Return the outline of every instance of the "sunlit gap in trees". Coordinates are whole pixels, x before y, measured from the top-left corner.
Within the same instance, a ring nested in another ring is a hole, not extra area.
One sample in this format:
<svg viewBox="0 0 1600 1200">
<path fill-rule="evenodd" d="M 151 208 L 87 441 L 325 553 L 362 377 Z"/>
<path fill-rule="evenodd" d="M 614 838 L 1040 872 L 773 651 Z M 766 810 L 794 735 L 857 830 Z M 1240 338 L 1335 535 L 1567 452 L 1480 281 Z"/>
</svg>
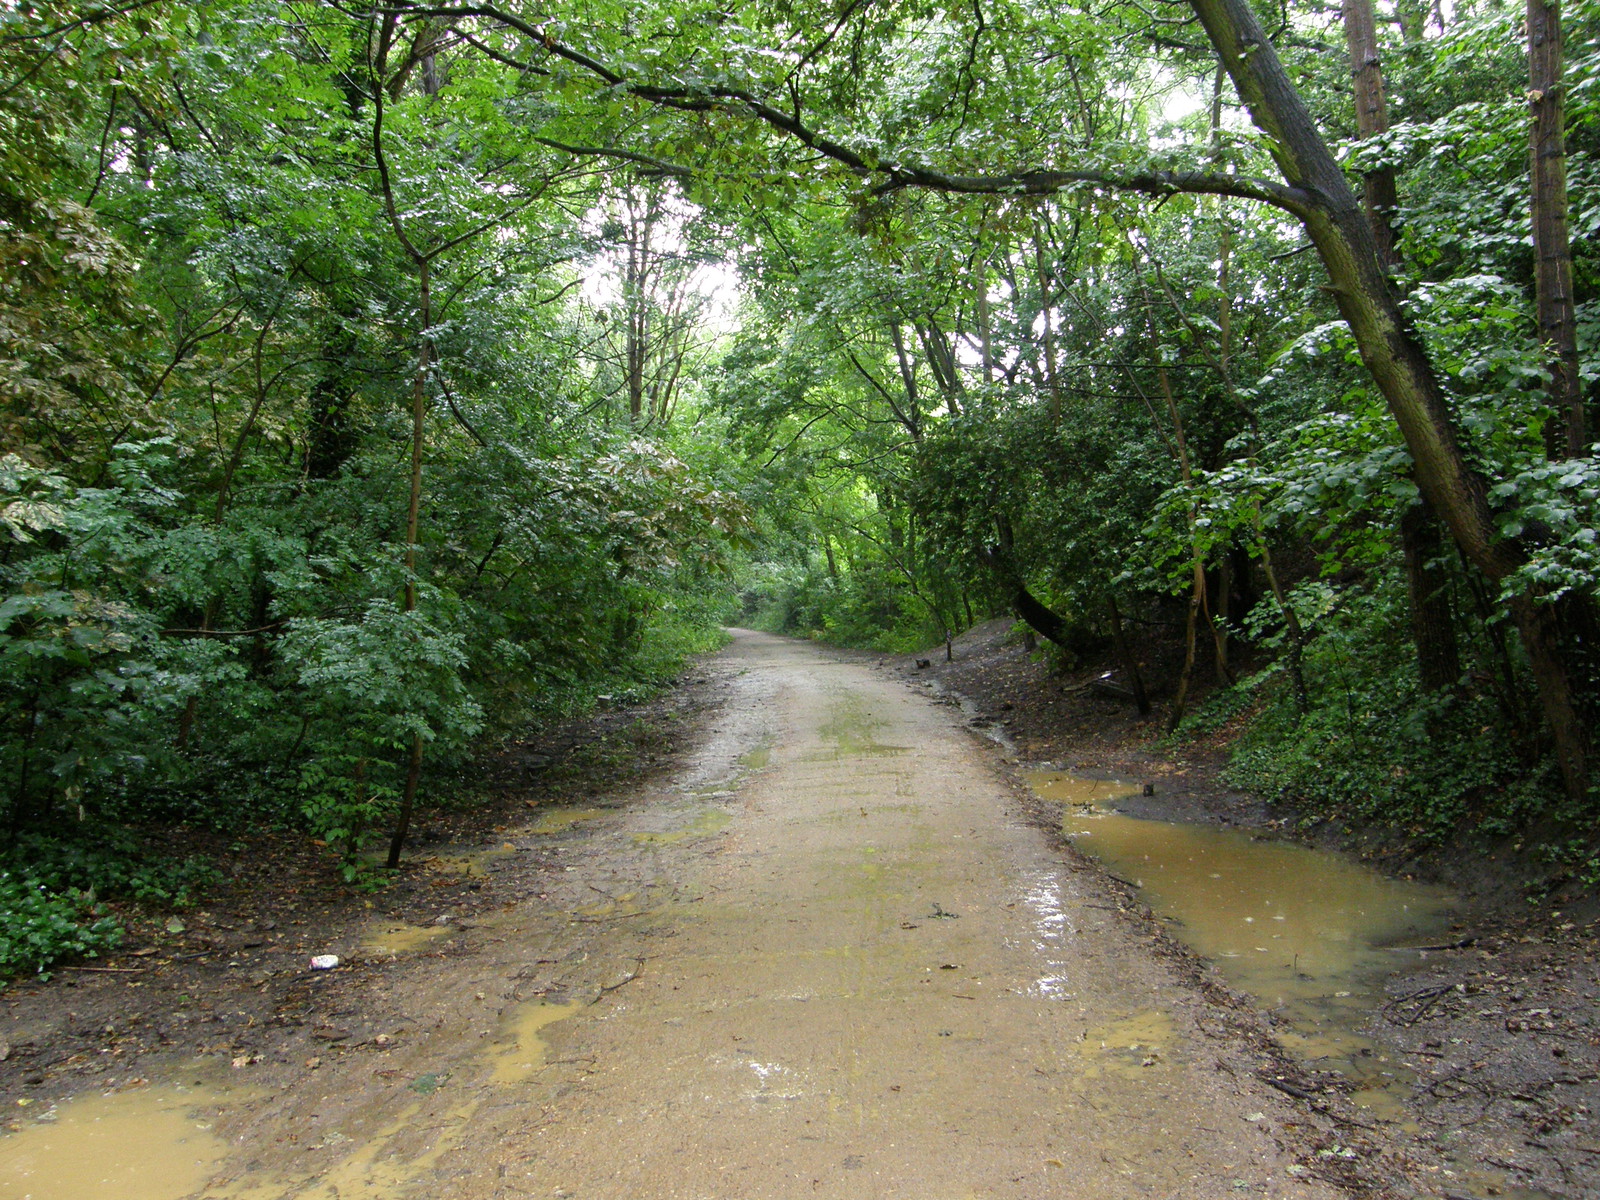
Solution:
<svg viewBox="0 0 1600 1200">
<path fill-rule="evenodd" d="M 585 306 L 601 323 L 625 312 L 631 299 L 650 299 L 675 316 L 689 320 L 713 340 L 735 335 L 742 326 L 743 280 L 727 249 L 726 236 L 711 231 L 703 209 L 662 184 L 654 182 L 622 191 L 590 209 L 581 222 L 582 233 L 593 249 L 580 268 L 584 280 L 579 294 Z"/>
</svg>

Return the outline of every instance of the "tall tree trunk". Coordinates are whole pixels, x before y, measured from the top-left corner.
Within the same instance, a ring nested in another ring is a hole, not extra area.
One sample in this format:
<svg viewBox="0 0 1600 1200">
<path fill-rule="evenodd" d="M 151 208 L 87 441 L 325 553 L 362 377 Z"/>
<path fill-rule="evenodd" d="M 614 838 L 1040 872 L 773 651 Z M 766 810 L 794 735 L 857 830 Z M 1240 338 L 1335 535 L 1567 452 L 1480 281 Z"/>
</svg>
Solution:
<svg viewBox="0 0 1600 1200">
<path fill-rule="evenodd" d="M 1531 220 L 1536 269 L 1536 303 L 1539 335 L 1548 352 L 1549 398 L 1556 417 L 1547 428 L 1546 444 L 1553 459 L 1576 457 L 1587 453 L 1588 425 L 1578 361 L 1569 230 L 1564 117 L 1563 52 L 1559 0 L 1528 0 L 1526 10 L 1530 88 L 1527 94 L 1533 119 L 1530 138 Z"/>
<path fill-rule="evenodd" d="M 418 360 L 412 388 L 412 440 L 407 517 L 406 577 L 403 608 L 408 614 L 417 608 L 417 552 L 419 536 L 425 438 L 427 386 L 432 360 L 431 325 L 431 283 L 429 259 L 418 255 L 416 262 L 418 274 L 420 321 Z M 400 806 L 390 844 L 386 864 L 389 869 L 397 869 L 408 833 L 418 791 L 424 754 L 424 740 L 420 731 L 413 734 Z"/>
<path fill-rule="evenodd" d="M 1192 504 L 1187 513 L 1191 539 L 1191 591 L 1185 625 L 1185 659 L 1168 717 L 1168 730 L 1175 730 L 1183 719 L 1195 661 L 1198 624 L 1202 614 L 1210 622 L 1207 610 L 1207 583 L 1203 553 L 1197 535 L 1196 514 Z M 1182 479 L 1185 487 L 1192 485 L 1192 473 L 1183 423 L 1177 406 L 1168 371 L 1158 365 L 1157 374 L 1174 432 Z M 1151 346 L 1155 350 L 1154 325 L 1151 320 Z"/>
<path fill-rule="evenodd" d="M 1138 712 L 1141 716 L 1149 715 L 1151 707 L 1139 664 L 1126 639 L 1119 609 L 1114 596 L 1107 596 L 1107 612 L 1115 650 L 1125 670 Z"/>
<path fill-rule="evenodd" d="M 428 383 L 433 362 L 431 294 L 431 262 L 441 249 L 424 252 L 408 234 L 398 208 L 384 148 L 383 129 L 385 88 L 375 75 L 372 94 L 373 106 L 372 148 L 389 223 L 398 243 L 417 269 L 419 320 L 417 362 L 411 390 L 412 430 L 406 530 L 406 578 L 403 594 L 403 612 L 415 612 L 418 599 L 417 577 Z M 397 868 L 409 829 L 419 787 L 425 744 L 421 730 L 413 734 L 400 806 L 385 862 L 389 869 Z M 384 69 L 398 20 L 397 13 L 384 16 L 373 65 L 380 74 Z M 437 71 L 425 71 L 425 89 L 433 96 L 439 84 Z"/>
<path fill-rule="evenodd" d="M 1289 640 L 1288 655 L 1288 667 L 1299 713 L 1303 716 L 1310 709 L 1309 694 L 1304 672 L 1304 653 L 1308 638 L 1295 610 L 1288 600 L 1276 571 L 1265 535 L 1258 505 L 1254 523 L 1259 542 L 1259 554 L 1264 576 L 1286 628 Z"/>
<path fill-rule="evenodd" d="M 1455 687 L 1462 674 L 1453 608 L 1449 599 L 1449 577 L 1441 562 L 1443 547 L 1438 524 L 1427 511 L 1423 501 L 1401 513 L 1400 527 L 1407 582 L 1412 632 L 1417 655 L 1419 683 L 1425 692 L 1436 692 Z"/>
<path fill-rule="evenodd" d="M 889 326 L 893 346 L 906 397 L 908 409 L 913 425 L 919 427 L 921 411 L 919 391 L 916 376 L 916 366 L 915 361 L 907 349 L 901 327 L 897 321 L 892 321 Z M 913 437 L 917 437 L 916 428 L 912 428 Z"/>
<path fill-rule="evenodd" d="M 1053 278 L 1047 259 L 1044 235 L 1047 224 L 1042 212 L 1036 211 L 1033 216 L 1032 227 L 1040 310 L 1041 336 L 1044 358 L 1044 382 L 1049 394 L 1052 425 L 1059 426 L 1063 407 L 1058 370 L 1052 312 Z"/>
<path fill-rule="evenodd" d="M 947 337 L 931 314 L 925 321 L 914 324 L 917 334 L 941 394 L 951 415 L 961 416 L 961 395 L 964 389 L 959 367 Z"/>
<path fill-rule="evenodd" d="M 1220 675 L 1231 682 L 1223 636 L 1210 613 L 1204 551 L 1199 536 L 1198 515 L 1192 503 L 1186 513 L 1191 543 L 1191 592 L 1185 627 L 1185 660 L 1168 717 L 1168 730 L 1175 730 L 1184 717 L 1196 656 L 1196 645 L 1199 622 L 1203 618 L 1212 637 L 1216 665 Z M 1152 300 L 1142 274 L 1138 274 L 1140 289 L 1144 301 L 1151 354 L 1169 420 L 1183 485 L 1187 488 L 1193 484 L 1193 471 L 1185 427 L 1176 399 L 1169 372 L 1161 360 Z"/>
<path fill-rule="evenodd" d="M 1243 409 L 1232 381 L 1231 227 L 1225 202 L 1218 198 L 1219 235 L 1218 260 L 1217 370 L 1229 399 L 1235 407 Z M 1230 662 L 1229 606 L 1231 597 L 1230 560 L 1225 551 L 1218 562 L 1218 585 L 1214 593 L 1213 641 L 1216 682 L 1220 686 L 1234 682 Z M 1220 121 L 1214 117 L 1214 137 L 1220 137 Z M 1220 94 L 1221 74 L 1219 70 L 1217 82 Z"/>
<path fill-rule="evenodd" d="M 984 385 L 993 382 L 996 371 L 996 361 L 993 350 L 992 321 L 989 304 L 986 269 L 980 261 L 979 268 L 975 272 L 975 308 Z"/>
<path fill-rule="evenodd" d="M 1292 202 L 1328 273 L 1336 303 L 1350 327 L 1362 357 L 1399 426 L 1415 464 L 1417 483 L 1465 556 L 1492 581 L 1501 582 L 1527 559 L 1522 547 L 1499 534 L 1488 506 L 1486 482 L 1465 460 L 1447 400 L 1429 358 L 1388 287 L 1373 235 L 1360 205 L 1280 61 L 1248 0 L 1189 0 L 1254 122 L 1269 138 L 1268 146 L 1287 183 L 1298 193 Z M 1566 792 L 1576 802 L 1586 798 L 1589 779 L 1589 738 L 1574 703 L 1573 687 L 1561 654 L 1536 653 L 1544 668 L 1536 673 L 1542 710 L 1555 739 Z M 1532 659 L 1548 632 L 1533 600 L 1513 606 L 1513 615 Z"/>
<path fill-rule="evenodd" d="M 635 428 L 642 423 L 644 411 L 644 369 L 647 350 L 647 297 L 646 261 L 648 254 L 648 224 L 630 210 L 629 235 L 624 280 L 625 334 L 624 367 L 630 422 Z"/>
<path fill-rule="evenodd" d="M 1214 583 L 1207 583 L 1212 600 L 1212 610 L 1214 629 L 1214 667 L 1216 684 L 1222 686 L 1232 682 L 1230 622 L 1234 619 L 1231 608 L 1232 588 L 1232 556 L 1225 552 L 1216 559 Z"/>
<path fill-rule="evenodd" d="M 1388 130 L 1385 87 L 1372 0 L 1343 0 L 1343 17 L 1352 73 L 1352 86 L 1358 132 L 1363 140 L 1380 135 Z M 1363 174 L 1363 200 L 1379 260 L 1387 268 L 1397 267 L 1399 260 L 1391 217 L 1398 203 L 1394 168 L 1386 166 Z"/>
<path fill-rule="evenodd" d="M 1185 620 L 1185 658 L 1167 720 L 1167 731 L 1176 731 L 1184 716 L 1196 657 L 1198 623 L 1205 604 L 1206 584 L 1203 564 L 1197 558 L 1192 564 L 1192 587 Z"/>
<path fill-rule="evenodd" d="M 1425 497 L 1400 516 L 1399 529 L 1406 570 L 1411 625 L 1422 689 L 1435 692 L 1455 685 L 1462 673 L 1446 574 L 1439 565 L 1440 535 L 1433 513 Z M 1358 131 L 1363 139 L 1379 136 L 1388 130 L 1384 80 L 1372 0 L 1343 0 L 1343 15 L 1351 65 Z M 1401 261 L 1392 220 L 1398 201 L 1395 171 L 1387 166 L 1363 174 L 1363 201 L 1379 261 L 1389 271 L 1399 266 Z"/>
</svg>

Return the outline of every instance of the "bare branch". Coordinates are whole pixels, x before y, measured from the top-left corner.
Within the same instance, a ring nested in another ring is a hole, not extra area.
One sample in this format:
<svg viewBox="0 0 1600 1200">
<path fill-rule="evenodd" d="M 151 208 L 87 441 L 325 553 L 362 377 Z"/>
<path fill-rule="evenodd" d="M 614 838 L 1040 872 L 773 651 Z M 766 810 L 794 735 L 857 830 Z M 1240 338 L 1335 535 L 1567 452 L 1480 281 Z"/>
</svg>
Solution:
<svg viewBox="0 0 1600 1200">
<path fill-rule="evenodd" d="M 663 175 L 681 179 L 692 177 L 694 173 L 692 168 L 640 153 L 613 147 L 596 147 L 574 146 L 544 137 L 536 137 L 532 140 L 542 145 L 579 157 L 608 157 L 648 167 L 653 171 Z"/>
</svg>

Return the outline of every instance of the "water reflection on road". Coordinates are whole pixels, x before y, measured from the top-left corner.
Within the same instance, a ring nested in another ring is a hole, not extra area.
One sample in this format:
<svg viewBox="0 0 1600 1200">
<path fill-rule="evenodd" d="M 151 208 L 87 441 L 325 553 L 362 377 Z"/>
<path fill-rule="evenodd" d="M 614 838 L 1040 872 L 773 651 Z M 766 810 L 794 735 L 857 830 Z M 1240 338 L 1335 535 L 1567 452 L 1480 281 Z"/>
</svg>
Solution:
<svg viewBox="0 0 1600 1200">
<path fill-rule="evenodd" d="M 1347 857 L 1283 842 L 1259 840 L 1241 831 L 1128 817 L 1108 807 L 1117 797 L 1135 793 L 1137 786 L 1042 771 L 1029 776 L 1036 793 L 1063 805 L 1063 829 L 1080 847 L 1137 886 L 1154 911 L 1173 922 L 1175 934 L 1218 967 L 1231 985 L 1259 1000 L 1286 1023 L 1280 1039 L 1286 1048 L 1317 1066 L 1336 1070 L 1359 1082 L 1356 1098 L 1382 1115 L 1398 1116 L 1398 1097 L 1413 1079 L 1392 1051 L 1360 1033 L 1360 1024 L 1382 996 L 1382 979 L 1399 964 L 1397 947 L 1434 940 L 1446 922 L 1452 899 L 1440 889 L 1389 879 Z"/>
</svg>

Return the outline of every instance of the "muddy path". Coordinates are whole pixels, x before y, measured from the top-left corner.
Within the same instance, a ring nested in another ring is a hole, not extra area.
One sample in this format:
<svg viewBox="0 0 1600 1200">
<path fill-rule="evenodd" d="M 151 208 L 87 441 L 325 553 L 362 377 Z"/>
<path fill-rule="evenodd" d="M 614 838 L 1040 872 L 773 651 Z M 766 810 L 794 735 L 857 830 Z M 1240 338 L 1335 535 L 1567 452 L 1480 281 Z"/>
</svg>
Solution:
<svg viewBox="0 0 1600 1200">
<path fill-rule="evenodd" d="M 1337 1197 L 1327 1126 L 1257 1078 L 1263 1050 L 1219 1014 L 1104 878 L 1055 847 L 991 751 L 954 713 L 854 658 L 743 631 L 718 661 L 732 678 L 696 754 L 668 781 L 615 807 L 545 813 L 466 865 L 483 872 L 532 872 L 514 901 L 474 916 L 350 936 L 341 967 L 297 978 L 296 1051 L 152 1064 L 144 1085 L 58 1107 L 57 1121 L 0 1142 L 0 1195 L 258 1200 L 441 1197 L 727 1198 L 848 1197 Z M 110 1164 L 62 1185 L 50 1173 L 89 1159 L 90 1133 L 125 1126 L 150 1160 L 109 1191 Z"/>
</svg>

